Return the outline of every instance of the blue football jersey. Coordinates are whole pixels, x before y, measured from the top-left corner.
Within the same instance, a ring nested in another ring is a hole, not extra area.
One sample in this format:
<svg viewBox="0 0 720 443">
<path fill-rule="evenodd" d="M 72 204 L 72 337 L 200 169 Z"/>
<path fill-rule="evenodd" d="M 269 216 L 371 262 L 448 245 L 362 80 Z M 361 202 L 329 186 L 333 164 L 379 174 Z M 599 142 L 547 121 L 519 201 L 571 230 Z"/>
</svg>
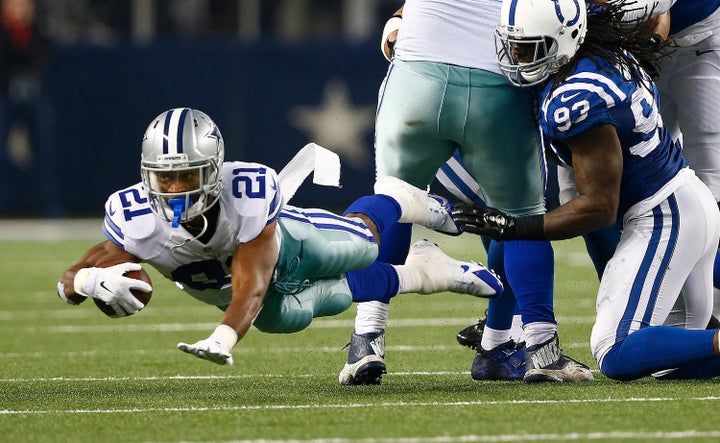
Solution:
<svg viewBox="0 0 720 443">
<path fill-rule="evenodd" d="M 572 167 L 571 152 L 562 140 L 578 135 L 595 126 L 609 124 L 615 126 L 623 154 L 623 166 L 618 213 L 619 220 L 629 207 L 655 193 L 688 164 L 679 145 L 673 142 L 669 133 L 664 126 L 658 108 L 659 95 L 656 87 L 645 74 L 647 85 L 640 85 L 631 80 L 628 72 L 612 65 L 604 59 L 595 61 L 583 57 L 565 80 L 553 88 L 549 82 L 540 93 L 540 122 L 543 133 L 549 140 L 550 146 L 562 162 Z"/>
</svg>

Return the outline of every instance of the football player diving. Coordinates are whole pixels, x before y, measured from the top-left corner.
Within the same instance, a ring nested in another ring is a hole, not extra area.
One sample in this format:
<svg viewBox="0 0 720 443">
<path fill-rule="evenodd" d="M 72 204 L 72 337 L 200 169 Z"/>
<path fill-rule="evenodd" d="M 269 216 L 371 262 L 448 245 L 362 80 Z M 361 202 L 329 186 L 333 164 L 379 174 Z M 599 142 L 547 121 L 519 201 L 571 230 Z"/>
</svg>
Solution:
<svg viewBox="0 0 720 443">
<path fill-rule="evenodd" d="M 57 288 L 60 299 L 75 305 L 92 296 L 111 306 L 119 317 L 133 314 L 145 307 L 130 291 L 152 289 L 147 283 L 124 276 L 127 271 L 140 269 L 142 262 L 147 263 L 189 295 L 224 311 L 221 322 L 209 336 L 192 344 L 179 342 L 178 349 L 219 364 L 233 364 L 231 350 L 253 325 L 262 332 L 291 333 L 305 329 L 315 317 L 334 315 L 346 310 L 353 301 L 387 300 L 399 293 L 430 293 L 450 291 L 484 297 L 498 296 L 503 286 L 491 270 L 478 263 L 455 260 L 427 240 L 414 244 L 405 265 L 391 265 L 376 260 L 381 232 L 397 223 L 417 223 L 442 232 L 458 233 L 446 201 L 391 177 L 379 177 L 375 184 L 376 195 L 363 197 L 352 203 L 343 216 L 320 209 L 302 209 L 285 204 L 277 173 L 266 165 L 241 161 L 224 162 L 224 141 L 219 129 L 207 114 L 187 107 L 165 111 L 151 121 L 142 139 L 141 182 L 115 192 L 107 199 L 102 229 L 107 239 L 91 248 L 62 275 Z"/>
</svg>

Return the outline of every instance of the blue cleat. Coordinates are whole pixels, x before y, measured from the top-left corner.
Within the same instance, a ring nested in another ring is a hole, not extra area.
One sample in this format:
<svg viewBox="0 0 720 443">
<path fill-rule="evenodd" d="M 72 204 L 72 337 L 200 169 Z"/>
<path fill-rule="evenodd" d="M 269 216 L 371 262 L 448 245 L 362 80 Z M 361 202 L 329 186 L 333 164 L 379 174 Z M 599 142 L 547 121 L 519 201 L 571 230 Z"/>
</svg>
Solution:
<svg viewBox="0 0 720 443">
<path fill-rule="evenodd" d="M 349 346 L 347 362 L 339 375 L 339 381 L 341 385 L 380 385 L 382 376 L 387 373 L 384 357 L 385 342 L 384 331 L 376 333 L 359 335 L 353 332 Z"/>
<path fill-rule="evenodd" d="M 473 362 L 471 369 L 471 376 L 473 380 L 481 381 L 484 380 L 499 380 L 516 381 L 523 380 L 526 371 L 525 354 L 525 343 L 517 344 L 511 340 L 488 351 L 479 347 Z"/>
</svg>

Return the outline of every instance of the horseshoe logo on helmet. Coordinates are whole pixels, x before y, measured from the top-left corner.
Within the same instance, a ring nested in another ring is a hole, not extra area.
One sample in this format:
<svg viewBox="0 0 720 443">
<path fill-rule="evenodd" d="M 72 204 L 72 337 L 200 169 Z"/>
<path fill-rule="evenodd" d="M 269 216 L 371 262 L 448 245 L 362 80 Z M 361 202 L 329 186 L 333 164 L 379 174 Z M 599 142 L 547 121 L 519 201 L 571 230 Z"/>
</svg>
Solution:
<svg viewBox="0 0 720 443">
<path fill-rule="evenodd" d="M 578 0 L 571 0 L 575 6 L 575 16 L 571 19 L 566 21 L 566 19 L 561 9 L 560 2 L 563 0 L 552 0 L 555 5 L 556 14 L 559 20 L 563 25 L 568 26 L 572 26 L 576 24 L 580 17 L 580 5 Z"/>
</svg>

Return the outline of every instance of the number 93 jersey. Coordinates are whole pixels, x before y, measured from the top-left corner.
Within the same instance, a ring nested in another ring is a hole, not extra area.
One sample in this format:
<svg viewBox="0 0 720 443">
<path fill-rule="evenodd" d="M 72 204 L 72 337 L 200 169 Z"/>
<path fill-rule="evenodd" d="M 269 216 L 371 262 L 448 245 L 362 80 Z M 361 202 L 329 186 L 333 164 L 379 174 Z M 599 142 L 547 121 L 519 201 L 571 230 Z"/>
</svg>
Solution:
<svg viewBox="0 0 720 443">
<path fill-rule="evenodd" d="M 544 135 L 549 139 L 551 148 L 563 163 L 572 167 L 572 154 L 563 141 L 596 126 L 609 124 L 614 126 L 622 148 L 623 167 L 618 218 L 632 205 L 653 195 L 681 169 L 688 166 L 679 145 L 673 142 L 669 133 L 664 126 L 658 107 L 659 94 L 655 85 L 643 70 L 644 84 L 637 84 L 630 77 L 626 67 L 613 66 L 605 59 L 592 60 L 582 57 L 571 73 L 561 82 L 555 86 L 550 81 L 540 93 L 540 124 Z"/>
<path fill-rule="evenodd" d="M 140 183 L 116 192 L 109 197 L 106 203 L 103 231 L 107 238 L 121 248 L 153 266 L 165 277 L 175 282 L 185 291 L 199 300 L 218 306 L 226 306 L 231 299 L 230 268 L 233 254 L 237 245 L 253 240 L 270 223 L 275 221 L 284 203 L 278 185 L 278 177 L 273 169 L 259 163 L 237 162 L 227 162 L 222 165 L 222 190 L 217 203 L 220 207 L 216 231 L 207 243 L 202 243 L 182 227 L 173 228 L 170 222 L 152 212 L 144 186 Z"/>
</svg>

